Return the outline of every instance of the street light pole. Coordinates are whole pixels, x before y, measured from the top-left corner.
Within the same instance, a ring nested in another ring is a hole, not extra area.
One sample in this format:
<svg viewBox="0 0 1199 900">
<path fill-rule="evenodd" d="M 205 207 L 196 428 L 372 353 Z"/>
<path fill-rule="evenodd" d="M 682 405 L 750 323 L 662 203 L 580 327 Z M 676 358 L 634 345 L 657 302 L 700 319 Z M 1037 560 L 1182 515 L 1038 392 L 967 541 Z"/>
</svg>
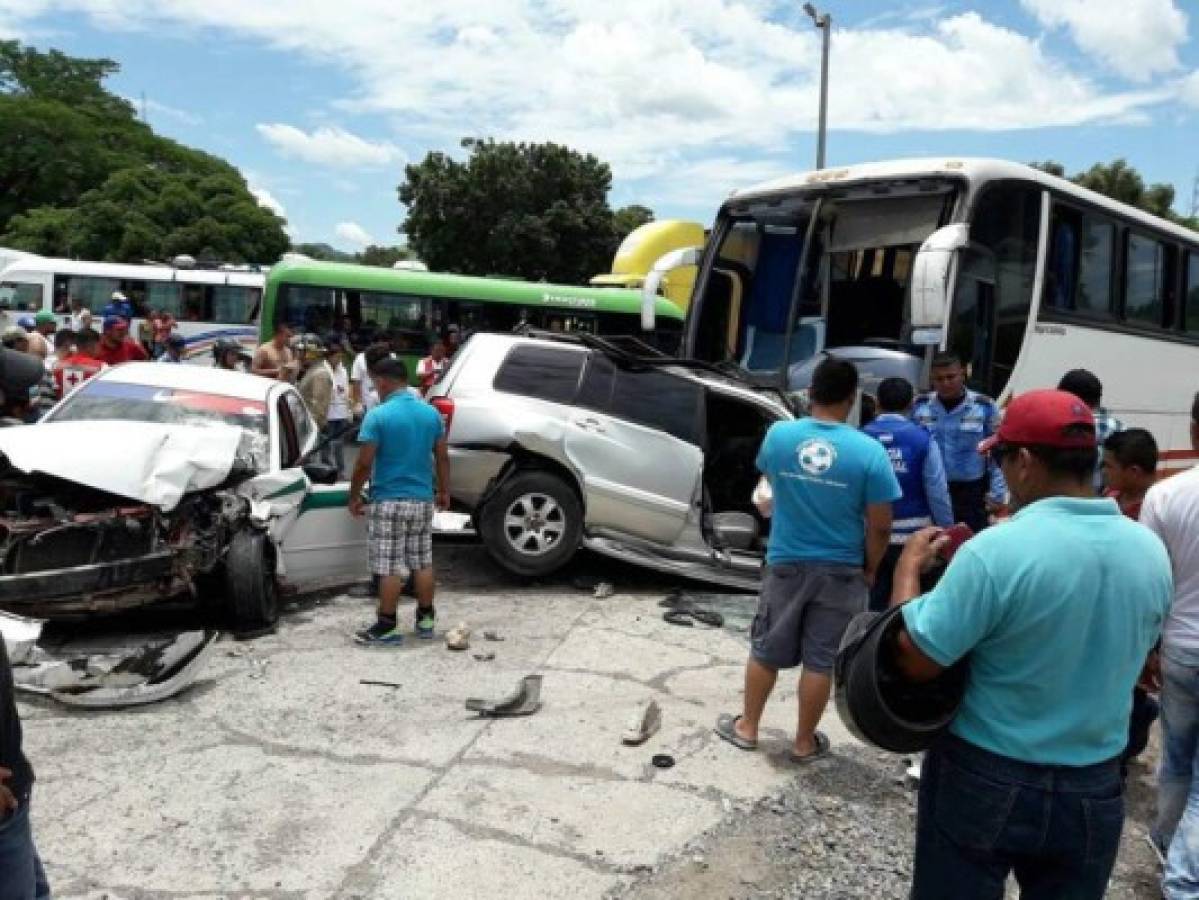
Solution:
<svg viewBox="0 0 1199 900">
<path fill-rule="evenodd" d="M 814 25 L 822 31 L 822 48 L 819 117 L 816 168 L 822 170 L 825 166 L 827 127 L 828 77 L 831 28 L 831 15 L 827 13 L 820 14 L 810 2 L 803 5 L 803 9 L 813 21 Z"/>
</svg>

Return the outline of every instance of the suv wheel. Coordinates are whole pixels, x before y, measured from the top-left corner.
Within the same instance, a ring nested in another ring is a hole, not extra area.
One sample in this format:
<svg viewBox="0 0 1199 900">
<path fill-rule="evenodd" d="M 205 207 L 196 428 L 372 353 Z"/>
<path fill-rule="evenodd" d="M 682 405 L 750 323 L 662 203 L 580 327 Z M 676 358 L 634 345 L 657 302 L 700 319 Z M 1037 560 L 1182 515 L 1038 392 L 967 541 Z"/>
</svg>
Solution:
<svg viewBox="0 0 1199 900">
<path fill-rule="evenodd" d="M 490 555 L 506 570 L 522 576 L 542 576 L 559 569 L 571 559 L 579 545 L 582 531 L 582 506 L 578 497 L 568 484 L 557 475 L 541 470 L 525 470 L 506 479 L 484 507 L 479 518 L 482 539 Z"/>
</svg>

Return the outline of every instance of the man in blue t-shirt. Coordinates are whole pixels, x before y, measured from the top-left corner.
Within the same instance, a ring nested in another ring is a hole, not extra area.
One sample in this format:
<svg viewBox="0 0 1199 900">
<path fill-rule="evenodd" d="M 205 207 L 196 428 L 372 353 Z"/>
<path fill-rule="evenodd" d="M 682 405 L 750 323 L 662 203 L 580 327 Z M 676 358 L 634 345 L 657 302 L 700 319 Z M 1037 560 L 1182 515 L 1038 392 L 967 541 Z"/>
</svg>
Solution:
<svg viewBox="0 0 1199 900">
<path fill-rule="evenodd" d="M 896 567 L 894 602 L 905 603 L 896 643 L 898 671 L 914 682 L 928 681 L 966 657 L 970 671 L 963 700 L 947 736 L 927 751 L 921 775 L 912 899 L 1002 897 L 1007 876 L 1013 871 L 1025 896 L 1099 900 L 1104 894 L 1119 844 L 1124 812 L 1119 761 L 1127 742 L 1132 690 L 1159 635 L 1173 594 L 1168 552 L 1156 536 L 1123 515 L 1113 499 L 1095 499 L 1092 481 L 1096 444 L 1092 411 L 1077 397 L 1059 390 L 1034 390 L 1013 399 L 995 436 L 984 443 L 1020 509 L 1011 520 L 979 534 L 959 549 L 935 590 L 920 597 L 919 578 L 945 541 L 934 528 L 912 535 Z"/>
<path fill-rule="evenodd" d="M 351 480 L 349 509 L 352 516 L 362 516 L 368 509 L 362 491 L 369 475 L 368 553 L 370 570 L 379 580 L 377 623 L 357 633 L 357 642 L 372 645 L 398 645 L 402 640 L 395 609 L 406 578 L 412 577 L 417 598 L 415 631 L 420 638 L 431 639 L 434 631 L 434 575 L 432 565 L 432 524 L 435 498 L 433 469 L 436 465 L 436 505 L 444 510 L 449 502 L 449 460 L 441 414 L 407 390 L 407 369 L 403 362 L 391 355 L 378 359 L 368 373 L 380 396 L 380 403 L 366 415 L 358 435 L 361 445 Z"/>
<path fill-rule="evenodd" d="M 740 749 L 756 749 L 760 719 L 780 670 L 803 665 L 799 686 L 800 711 L 792 758 L 805 762 L 828 754 L 829 739 L 816 729 L 829 699 L 832 669 L 839 643 L 851 618 L 866 608 L 869 589 L 889 541 L 892 518 L 891 503 L 902 495 L 887 455 L 879 442 L 845 424 L 857 394 L 858 372 L 850 361 L 828 357 L 815 369 L 810 389 L 811 417 L 774 425 L 768 430 L 756 463 L 769 483 L 773 498 L 773 517 L 760 602 L 752 630 L 752 653 L 747 663 L 743 712 L 740 716 L 720 715 L 715 731 Z"/>
</svg>

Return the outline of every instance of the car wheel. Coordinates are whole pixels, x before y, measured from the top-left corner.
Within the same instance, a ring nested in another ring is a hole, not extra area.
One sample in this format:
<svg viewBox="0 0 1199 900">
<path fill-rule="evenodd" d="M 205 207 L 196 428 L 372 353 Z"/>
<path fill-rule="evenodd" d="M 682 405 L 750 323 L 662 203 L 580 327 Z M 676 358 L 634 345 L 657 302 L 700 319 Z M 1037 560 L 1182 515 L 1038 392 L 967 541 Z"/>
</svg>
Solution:
<svg viewBox="0 0 1199 900">
<path fill-rule="evenodd" d="M 239 631 L 249 631 L 268 628 L 277 622 L 279 615 L 279 604 L 274 562 L 274 548 L 268 535 L 262 532 L 244 530 L 234 534 L 227 552 L 224 566 L 226 595 L 235 629 Z"/>
<path fill-rule="evenodd" d="M 578 496 L 561 477 L 543 470 L 526 470 L 515 474 L 503 482 L 484 507 L 479 517 L 481 536 L 490 555 L 506 570 L 522 576 L 542 576 L 559 569 L 571 559 L 578 547 L 582 532 L 583 508 Z"/>
</svg>

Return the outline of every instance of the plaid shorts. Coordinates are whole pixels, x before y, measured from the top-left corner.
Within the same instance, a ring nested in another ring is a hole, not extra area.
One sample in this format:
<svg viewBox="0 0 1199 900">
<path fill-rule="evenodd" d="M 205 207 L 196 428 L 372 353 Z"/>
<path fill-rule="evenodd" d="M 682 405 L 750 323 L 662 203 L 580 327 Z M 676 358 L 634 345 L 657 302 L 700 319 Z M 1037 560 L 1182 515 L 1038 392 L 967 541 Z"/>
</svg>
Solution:
<svg viewBox="0 0 1199 900">
<path fill-rule="evenodd" d="M 432 567 L 432 525 L 434 509 L 432 502 L 409 500 L 384 500 L 370 504 L 367 519 L 369 568 L 372 574 L 383 576 L 399 575 L 406 577 L 412 572 Z"/>
</svg>

